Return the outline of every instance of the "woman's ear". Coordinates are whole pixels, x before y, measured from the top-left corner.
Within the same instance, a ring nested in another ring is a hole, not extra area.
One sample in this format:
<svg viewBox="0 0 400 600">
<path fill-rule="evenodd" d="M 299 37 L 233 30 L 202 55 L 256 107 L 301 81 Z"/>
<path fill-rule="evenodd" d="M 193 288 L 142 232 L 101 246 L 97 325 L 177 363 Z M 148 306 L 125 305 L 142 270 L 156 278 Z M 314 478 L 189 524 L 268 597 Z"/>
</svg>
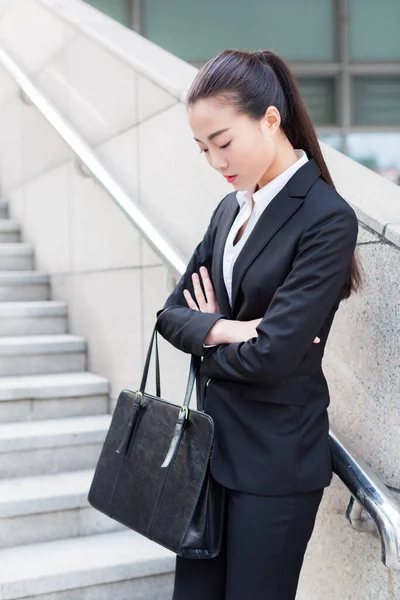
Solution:
<svg viewBox="0 0 400 600">
<path fill-rule="evenodd" d="M 281 120 L 280 112 L 275 106 L 271 105 L 267 109 L 264 116 L 266 124 L 269 129 L 269 135 L 272 137 L 280 126 Z"/>
</svg>

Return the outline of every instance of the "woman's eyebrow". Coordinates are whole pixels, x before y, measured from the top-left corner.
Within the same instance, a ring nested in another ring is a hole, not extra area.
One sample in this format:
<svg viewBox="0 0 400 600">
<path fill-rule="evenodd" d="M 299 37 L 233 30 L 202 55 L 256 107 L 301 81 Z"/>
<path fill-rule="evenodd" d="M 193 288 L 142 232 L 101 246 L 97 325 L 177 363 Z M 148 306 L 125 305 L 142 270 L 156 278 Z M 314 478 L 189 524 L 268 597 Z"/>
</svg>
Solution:
<svg viewBox="0 0 400 600">
<path fill-rule="evenodd" d="M 232 128 L 224 128 L 226 129 L 219 130 L 209 135 L 207 139 L 210 140 L 211 140 L 222 133 L 226 132 L 227 131 Z M 194 137 L 194 140 L 200 142 L 202 141 Z"/>
</svg>

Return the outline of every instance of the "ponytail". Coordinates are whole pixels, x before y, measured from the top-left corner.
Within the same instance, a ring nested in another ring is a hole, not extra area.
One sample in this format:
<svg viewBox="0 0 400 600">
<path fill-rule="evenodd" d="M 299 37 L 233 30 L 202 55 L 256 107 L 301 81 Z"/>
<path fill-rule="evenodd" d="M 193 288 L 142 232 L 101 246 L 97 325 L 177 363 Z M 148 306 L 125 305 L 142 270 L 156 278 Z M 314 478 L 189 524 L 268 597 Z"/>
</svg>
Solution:
<svg viewBox="0 0 400 600">
<path fill-rule="evenodd" d="M 322 154 L 314 126 L 303 98 L 302 98 L 297 80 L 289 68 L 287 63 L 275 53 L 269 50 L 265 50 L 259 53 L 263 57 L 265 62 L 274 72 L 281 86 L 286 99 L 287 113 L 285 121 L 281 126 L 288 139 L 294 148 L 304 149 L 308 156 L 314 158 L 320 170 L 322 178 L 335 190 L 335 187 Z"/>
</svg>

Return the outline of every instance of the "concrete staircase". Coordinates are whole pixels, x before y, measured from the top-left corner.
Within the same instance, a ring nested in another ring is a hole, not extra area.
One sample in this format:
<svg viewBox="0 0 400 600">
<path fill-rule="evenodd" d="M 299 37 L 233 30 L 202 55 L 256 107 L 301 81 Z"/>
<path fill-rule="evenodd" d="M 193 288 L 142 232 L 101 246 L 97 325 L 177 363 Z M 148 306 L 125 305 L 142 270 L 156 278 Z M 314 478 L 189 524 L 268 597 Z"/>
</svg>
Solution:
<svg viewBox="0 0 400 600">
<path fill-rule="evenodd" d="M 20 241 L 20 226 L 15 220 L 8 218 L 7 202 L 0 201 L 0 600 L 171 600 L 175 555 L 96 511 L 88 504 L 87 495 L 97 460 L 111 419 L 109 413 L 108 380 L 86 371 L 86 341 L 78 336 L 68 334 L 68 311 L 65 303 L 50 300 L 50 276 L 34 270 L 34 252 L 31 245 Z"/>
</svg>

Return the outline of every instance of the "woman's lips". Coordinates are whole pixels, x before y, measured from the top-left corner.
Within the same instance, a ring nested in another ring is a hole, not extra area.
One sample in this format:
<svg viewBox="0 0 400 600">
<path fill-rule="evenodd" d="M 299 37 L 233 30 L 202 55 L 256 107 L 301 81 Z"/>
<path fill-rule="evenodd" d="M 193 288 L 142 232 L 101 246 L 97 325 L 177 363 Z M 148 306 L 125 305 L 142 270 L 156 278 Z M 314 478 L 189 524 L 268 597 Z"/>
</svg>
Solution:
<svg viewBox="0 0 400 600">
<path fill-rule="evenodd" d="M 226 180 L 230 183 L 233 183 L 235 180 L 237 176 L 238 175 L 235 175 L 231 176 L 225 176 Z"/>
</svg>

